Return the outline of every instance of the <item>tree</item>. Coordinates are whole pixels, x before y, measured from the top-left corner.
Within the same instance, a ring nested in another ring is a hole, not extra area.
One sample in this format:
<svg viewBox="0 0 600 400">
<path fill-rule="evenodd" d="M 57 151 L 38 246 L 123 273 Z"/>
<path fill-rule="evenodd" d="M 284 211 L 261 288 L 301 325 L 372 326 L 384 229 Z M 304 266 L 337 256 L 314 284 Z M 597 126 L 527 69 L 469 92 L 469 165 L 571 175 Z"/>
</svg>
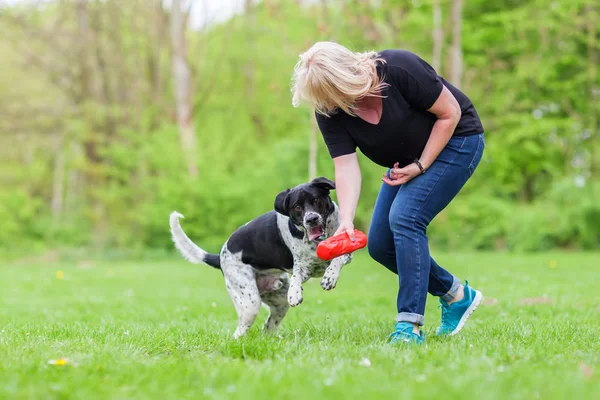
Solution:
<svg viewBox="0 0 600 400">
<path fill-rule="evenodd" d="M 181 147 L 186 159 L 187 167 L 187 171 L 190 177 L 194 179 L 198 177 L 198 169 L 196 161 L 196 139 L 192 112 L 193 106 L 193 89 L 191 73 L 188 58 L 188 53 L 186 37 L 187 25 L 189 18 L 189 14 L 192 4 L 191 0 L 183 10 L 182 0 L 173 0 L 171 10 L 171 31 L 172 61 L 172 73 L 174 85 L 176 116 L 179 129 Z"/>
<path fill-rule="evenodd" d="M 308 175 L 309 181 L 317 177 L 317 163 L 318 149 L 317 142 L 319 134 L 319 130 L 314 113 L 311 108 L 310 113 L 310 119 L 311 121 L 309 135 L 309 146 L 308 169 Z"/>
<path fill-rule="evenodd" d="M 309 114 L 310 120 L 309 141 L 308 164 L 308 181 L 312 180 L 317 177 L 318 142 L 319 130 L 313 110 L 311 109 Z M 319 30 L 325 33 L 329 31 L 327 27 L 328 19 L 328 7 L 327 0 L 321 0 L 319 10 Z"/>
<path fill-rule="evenodd" d="M 440 0 L 433 0 L 433 39 L 432 64 L 433 68 L 441 75 L 441 62 L 443 42 L 442 12 L 440 2 Z"/>
<path fill-rule="evenodd" d="M 598 98 L 600 98 L 600 86 L 598 83 L 598 64 L 600 61 L 598 55 L 598 25 L 600 22 L 598 4 L 592 0 L 587 3 L 584 8 L 586 18 L 587 44 L 587 69 L 589 105 L 588 113 L 589 117 L 589 128 L 592 136 L 596 140 L 590 146 L 591 159 L 590 164 L 590 175 L 593 175 L 599 171 L 600 163 L 598 151 L 600 150 L 600 144 L 598 144 L 600 137 L 598 115 L 600 114 L 600 110 Z"/>
<path fill-rule="evenodd" d="M 451 10 L 452 39 L 451 50 L 451 58 L 450 81 L 453 85 L 460 88 L 461 87 L 463 70 L 462 42 L 461 38 L 462 34 L 462 16 L 463 0 L 453 0 Z"/>
<path fill-rule="evenodd" d="M 486 131 L 486 152 L 472 183 L 464 189 L 464 206 L 449 209 L 435 226 L 437 244 L 452 246 L 452 236 L 469 234 L 481 238 L 467 245 L 492 249 L 497 240 L 512 249 L 530 236 L 528 247 L 571 246 L 575 248 L 600 246 L 598 156 L 600 21 L 597 0 L 557 0 L 548 8 L 542 0 L 499 2 L 471 0 L 460 14 L 456 2 L 396 0 L 327 0 L 295 2 L 243 0 L 248 13 L 198 30 L 176 29 L 183 41 L 188 85 L 175 86 L 170 3 L 159 0 L 135 1 L 108 0 L 65 0 L 49 2 L 10 2 L 11 6 L 0 6 L 0 99 L 0 219 L 4 220 L 0 243 L 12 245 L 17 237 L 24 245 L 99 246 L 128 248 L 171 247 L 165 237 L 164 216 L 175 207 L 184 211 L 202 205 L 201 224 L 190 223 L 190 233 L 216 251 L 231 231 L 271 206 L 273 193 L 317 175 L 332 175 L 333 165 L 322 148 L 313 113 L 290 108 L 289 78 L 298 53 L 317 40 L 336 40 L 356 50 L 404 48 L 426 56 L 450 80 L 454 53 L 465 67 L 453 81 L 474 101 Z M 193 136 L 198 145 L 183 146 L 174 89 L 182 88 L 194 94 L 193 108 L 186 117 L 211 135 Z M 361 166 L 364 179 L 356 226 L 366 227 L 379 186 L 380 168 L 370 162 Z M 202 181 L 190 179 L 187 150 L 194 156 L 201 149 L 195 164 Z M 185 26 L 191 0 L 180 0 L 181 21 Z M 261 130 L 252 115 L 268 120 Z"/>
</svg>

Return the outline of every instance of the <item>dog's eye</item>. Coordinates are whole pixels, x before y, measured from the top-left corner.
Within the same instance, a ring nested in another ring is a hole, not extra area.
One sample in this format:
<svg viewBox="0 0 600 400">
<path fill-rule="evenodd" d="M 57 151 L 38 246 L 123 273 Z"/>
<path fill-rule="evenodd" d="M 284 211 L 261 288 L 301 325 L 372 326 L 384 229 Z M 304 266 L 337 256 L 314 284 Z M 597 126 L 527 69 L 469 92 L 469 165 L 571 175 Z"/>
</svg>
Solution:
<svg viewBox="0 0 600 400">
<path fill-rule="evenodd" d="M 294 210 L 298 212 L 302 211 L 302 207 L 300 205 L 296 205 L 294 208 Z"/>
</svg>

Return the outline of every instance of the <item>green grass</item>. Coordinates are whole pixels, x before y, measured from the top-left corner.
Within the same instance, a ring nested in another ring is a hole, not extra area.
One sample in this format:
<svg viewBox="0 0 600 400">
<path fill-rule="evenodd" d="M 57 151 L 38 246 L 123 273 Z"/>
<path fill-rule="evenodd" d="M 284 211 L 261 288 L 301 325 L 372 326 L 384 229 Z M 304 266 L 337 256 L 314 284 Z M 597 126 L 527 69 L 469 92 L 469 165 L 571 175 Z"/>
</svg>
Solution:
<svg viewBox="0 0 600 400">
<path fill-rule="evenodd" d="M 394 348 L 385 342 L 395 321 L 396 277 L 368 259 L 363 251 L 343 272 L 335 291 L 323 292 L 315 279 L 305 286 L 305 303 L 291 311 L 281 327 L 281 338 L 261 335 L 260 328 L 267 314 L 264 310 L 247 338 L 236 341 L 231 338 L 236 318 L 219 272 L 208 267 L 192 265 L 178 259 L 160 262 L 41 263 L 37 262 L 13 263 L 0 267 L 0 399 L 60 399 L 64 398 L 167 399 L 203 398 L 244 399 L 393 398 L 454 399 L 474 398 L 491 399 L 600 399 L 600 254 L 557 253 L 538 255 L 475 254 L 438 254 L 435 259 L 485 293 L 487 301 L 475 314 L 458 337 L 443 340 L 432 336 L 440 317 L 435 299 L 429 298 L 426 315 L 427 346 L 416 348 Z M 71 361 L 67 366 L 48 365 L 49 360 L 64 357 Z M 359 365 L 364 357 L 370 359 L 371 367 Z M 59 269 L 65 274 L 63 280 L 55 277 Z"/>
</svg>

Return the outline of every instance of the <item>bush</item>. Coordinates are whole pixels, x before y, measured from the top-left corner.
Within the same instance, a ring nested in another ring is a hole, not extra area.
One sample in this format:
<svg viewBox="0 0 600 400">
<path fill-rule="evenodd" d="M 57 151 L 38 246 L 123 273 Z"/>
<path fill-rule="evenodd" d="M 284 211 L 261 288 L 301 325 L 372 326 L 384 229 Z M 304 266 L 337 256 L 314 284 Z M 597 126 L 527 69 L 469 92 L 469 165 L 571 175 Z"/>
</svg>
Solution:
<svg viewBox="0 0 600 400">
<path fill-rule="evenodd" d="M 600 201 L 600 184 L 591 181 L 583 188 L 576 187 L 573 183 L 564 181 L 552 187 L 548 194 L 544 199 L 532 204 L 517 203 L 486 194 L 474 192 L 466 196 L 460 196 L 443 212 L 438 216 L 430 226 L 429 235 L 432 245 L 453 250 L 460 249 L 497 250 L 502 249 L 514 251 L 541 251 L 557 248 L 586 249 L 597 249 L 600 245 Z"/>
</svg>

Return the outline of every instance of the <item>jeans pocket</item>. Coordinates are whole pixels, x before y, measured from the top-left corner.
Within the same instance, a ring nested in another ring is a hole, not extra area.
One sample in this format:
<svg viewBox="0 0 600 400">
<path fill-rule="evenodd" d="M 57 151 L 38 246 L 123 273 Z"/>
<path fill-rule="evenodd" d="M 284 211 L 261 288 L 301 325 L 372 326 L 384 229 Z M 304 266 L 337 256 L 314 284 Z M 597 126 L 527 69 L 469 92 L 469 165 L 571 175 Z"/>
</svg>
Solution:
<svg viewBox="0 0 600 400">
<path fill-rule="evenodd" d="M 478 135 L 478 141 L 476 150 L 474 154 L 474 156 L 468 168 L 469 172 L 469 176 L 472 176 L 475 170 L 482 158 L 483 153 L 485 145 L 483 133 Z"/>
</svg>

